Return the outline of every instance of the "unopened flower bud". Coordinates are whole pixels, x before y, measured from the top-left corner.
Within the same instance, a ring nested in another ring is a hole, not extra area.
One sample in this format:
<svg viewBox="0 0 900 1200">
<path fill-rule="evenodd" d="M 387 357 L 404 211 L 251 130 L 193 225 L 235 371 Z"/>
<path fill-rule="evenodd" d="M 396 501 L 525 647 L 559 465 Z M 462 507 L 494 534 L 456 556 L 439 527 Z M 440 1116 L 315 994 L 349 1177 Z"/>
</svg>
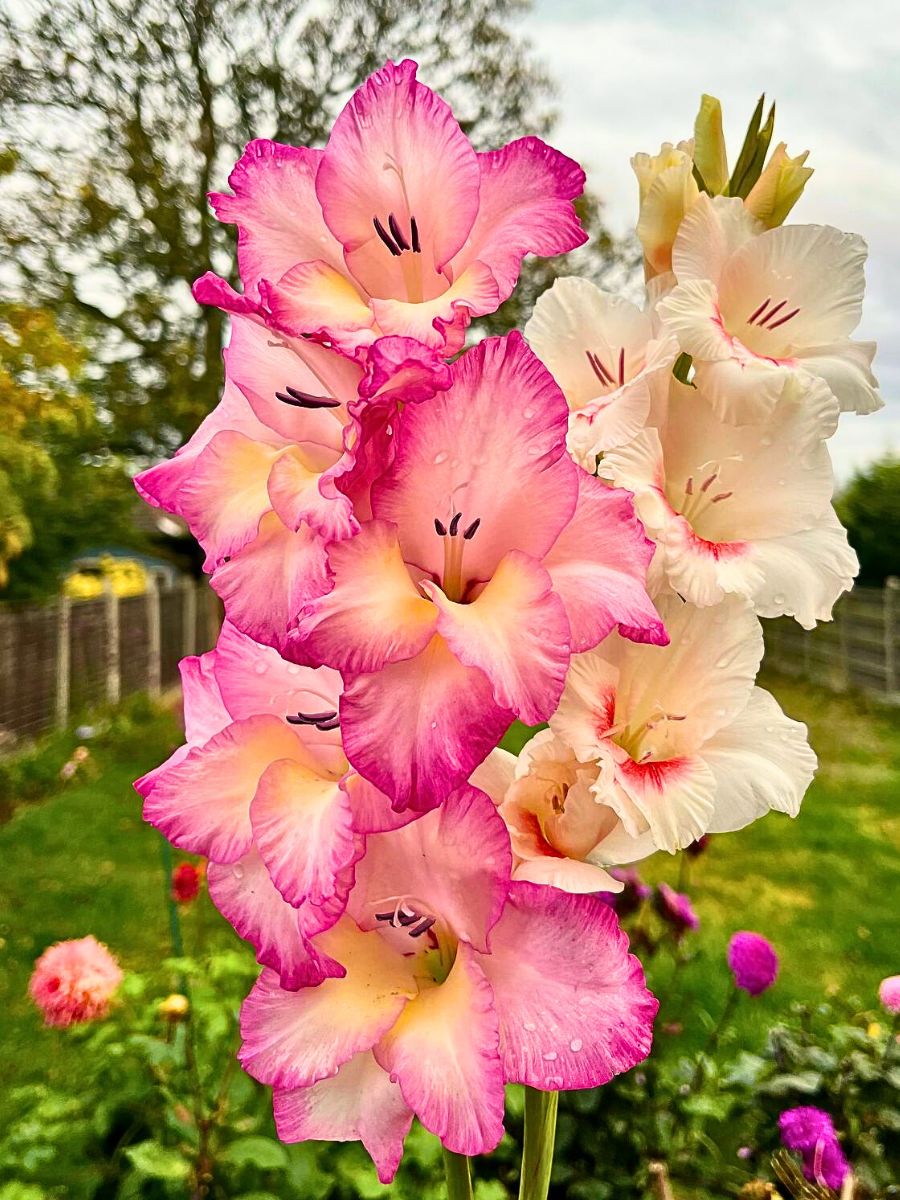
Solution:
<svg viewBox="0 0 900 1200">
<path fill-rule="evenodd" d="M 788 156 L 785 143 L 781 143 L 775 148 L 767 165 L 745 199 L 745 206 L 768 228 L 773 228 L 782 224 L 801 195 L 807 182 L 813 173 L 813 169 L 805 166 L 808 150 L 795 157 Z"/>
<path fill-rule="evenodd" d="M 648 279 L 671 270 L 672 245 L 684 215 L 699 198 L 700 192 L 693 175 L 693 141 L 682 141 L 675 147 L 665 142 L 656 156 L 640 153 L 632 157 L 631 164 L 639 183 L 640 210 L 636 231 L 644 251 L 646 275 Z"/>
</svg>

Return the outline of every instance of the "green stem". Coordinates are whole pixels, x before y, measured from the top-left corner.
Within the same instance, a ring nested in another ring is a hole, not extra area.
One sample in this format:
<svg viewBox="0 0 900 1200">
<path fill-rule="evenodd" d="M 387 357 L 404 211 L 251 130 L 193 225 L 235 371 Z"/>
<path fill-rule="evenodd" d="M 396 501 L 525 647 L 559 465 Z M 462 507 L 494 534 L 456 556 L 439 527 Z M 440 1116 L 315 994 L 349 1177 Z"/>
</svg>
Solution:
<svg viewBox="0 0 900 1200">
<path fill-rule="evenodd" d="M 164 881 L 164 891 L 167 907 L 173 956 L 179 958 L 183 956 L 183 942 L 181 930 L 180 917 L 176 903 L 172 895 L 173 860 L 170 845 L 166 839 L 160 837 L 160 855 L 163 869 Z"/>
<path fill-rule="evenodd" d="M 731 1019 L 742 992 L 734 986 L 730 991 L 721 1015 L 718 1021 L 711 1031 L 705 1044 L 698 1056 L 690 1086 L 691 1091 L 695 1091 L 702 1081 L 705 1059 L 714 1052 L 718 1044 L 719 1038 Z"/>
<path fill-rule="evenodd" d="M 529 1087 L 525 1087 L 525 1102 L 524 1140 L 520 1181 L 519 1200 L 547 1200 L 554 1149 L 559 1092 L 545 1092 Z"/>
<path fill-rule="evenodd" d="M 450 1151 L 443 1147 L 443 1154 L 448 1200 L 473 1200 L 473 1195 L 470 1160 L 466 1157 Z"/>
</svg>

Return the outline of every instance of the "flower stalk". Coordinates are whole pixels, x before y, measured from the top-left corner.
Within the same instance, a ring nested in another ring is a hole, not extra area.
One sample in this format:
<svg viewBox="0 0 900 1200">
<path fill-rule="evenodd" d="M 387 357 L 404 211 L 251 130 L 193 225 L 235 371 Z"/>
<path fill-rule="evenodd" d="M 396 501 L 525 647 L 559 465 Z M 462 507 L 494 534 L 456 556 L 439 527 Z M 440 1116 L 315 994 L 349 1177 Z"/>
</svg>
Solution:
<svg viewBox="0 0 900 1200">
<path fill-rule="evenodd" d="M 525 1114 L 523 1151 L 520 1181 L 519 1200 L 547 1200 L 554 1151 L 559 1093 L 540 1091 L 530 1087 L 525 1087 Z"/>
<path fill-rule="evenodd" d="M 473 1193 L 470 1158 L 457 1154 L 443 1147 L 443 1157 L 448 1200 L 473 1200 Z"/>
</svg>

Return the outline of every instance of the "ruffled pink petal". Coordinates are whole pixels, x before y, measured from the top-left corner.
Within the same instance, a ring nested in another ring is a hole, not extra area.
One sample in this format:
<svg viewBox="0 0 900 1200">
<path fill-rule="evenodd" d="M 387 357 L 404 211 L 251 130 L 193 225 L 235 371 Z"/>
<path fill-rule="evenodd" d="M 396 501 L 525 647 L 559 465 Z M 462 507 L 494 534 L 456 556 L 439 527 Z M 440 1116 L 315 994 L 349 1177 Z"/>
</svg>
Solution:
<svg viewBox="0 0 900 1200">
<path fill-rule="evenodd" d="M 356 769 L 388 795 L 398 810 L 412 808 L 423 813 L 443 802 L 499 742 L 514 714 L 497 706 L 487 677 L 480 670 L 462 665 L 441 638 L 436 635 L 421 653 L 410 659 L 385 666 L 381 671 L 357 676 L 348 682 L 341 703 L 341 720 L 345 753 Z"/>
<path fill-rule="evenodd" d="M 215 678 L 230 719 L 240 720 L 263 713 L 270 713 L 283 719 L 290 714 L 330 711 L 337 711 L 342 686 L 340 676 L 325 666 L 315 669 L 287 662 L 271 647 L 257 643 L 226 620 L 222 627 L 213 656 Z M 336 730 L 332 735 L 334 747 L 340 747 L 340 735 Z M 329 734 L 316 732 L 317 740 L 326 741 Z"/>
<path fill-rule="evenodd" d="M 367 523 L 353 539 L 331 545 L 327 560 L 335 581 L 331 590 L 305 606 L 297 621 L 296 640 L 303 653 L 347 673 L 367 672 L 379 669 L 385 662 L 414 657 L 430 641 L 437 619 L 436 608 L 419 593 L 401 556 L 395 527 L 383 521 Z"/>
<path fill-rule="evenodd" d="M 446 358 L 455 352 L 451 340 L 454 327 L 461 320 L 469 321 L 472 317 L 493 312 L 498 308 L 503 299 L 494 276 L 486 264 L 475 260 L 436 296 L 429 300 L 417 302 L 393 298 L 379 299 L 374 297 L 370 303 L 379 327 L 384 333 L 417 339 L 430 347 L 436 347 Z"/>
<path fill-rule="evenodd" d="M 422 991 L 373 1050 L 377 1060 L 399 1084 L 404 1099 L 428 1131 L 434 1133 L 451 1152 L 467 1155 L 484 1154 L 495 1148 L 503 1134 L 504 1080 L 498 1048 L 498 1021 L 490 987 L 481 968 L 482 959 L 462 942 L 449 975 L 442 984 Z"/>
<path fill-rule="evenodd" d="M 370 1052 L 363 1052 L 344 1064 L 333 1078 L 324 1079 L 310 1087 L 288 1091 L 276 1089 L 273 1097 L 276 1129 L 281 1142 L 292 1143 L 316 1140 L 344 1142 L 360 1140 L 375 1163 L 380 1183 L 387 1184 L 393 1180 L 402 1157 L 403 1143 L 412 1123 L 413 1113 L 403 1099 L 399 1087 L 377 1063 Z"/>
<path fill-rule="evenodd" d="M 272 321 L 280 330 L 295 337 L 305 336 L 331 341 L 345 353 L 352 354 L 361 346 L 369 345 L 375 336 L 372 327 L 374 320 L 372 311 L 354 283 L 342 273 L 322 262 L 298 263 L 274 283 L 262 282 L 261 292 Z"/>
<path fill-rule="evenodd" d="M 328 584 L 325 543 L 305 524 L 297 533 L 287 529 L 275 513 L 270 511 L 261 519 L 257 537 L 229 562 L 221 564 L 211 577 L 212 586 L 223 601 L 228 619 L 254 639 L 282 650 L 288 646 L 288 631 L 304 604 L 327 589 Z"/>
<path fill-rule="evenodd" d="M 332 487 L 326 487 L 330 495 L 323 494 L 323 474 L 311 463 L 310 458 L 299 446 L 284 452 L 274 463 L 267 479 L 268 501 L 283 523 L 295 533 L 305 523 L 327 542 L 350 537 L 360 526 L 354 517 L 350 500 Z"/>
<path fill-rule="evenodd" d="M 560 699 L 570 655 L 570 629 L 563 603 L 554 592 L 549 574 L 537 561 L 518 551 L 510 551 L 501 561 L 483 591 L 469 605 L 450 602 L 437 586 L 424 581 L 421 585 L 439 609 L 438 631 L 463 664 L 481 669 L 491 682 L 496 705 L 515 712 L 526 724 L 536 724 L 549 718 Z"/>
<path fill-rule="evenodd" d="M 465 785 L 439 807 L 400 829 L 367 837 L 364 857 L 356 864 L 356 883 L 348 909 L 361 928 L 379 929 L 376 910 L 385 908 L 385 898 L 401 893 L 414 899 L 448 926 L 456 936 L 479 950 L 488 950 L 489 934 L 504 908 L 512 863 L 509 839 L 503 822 L 490 798 L 476 789 Z"/>
<path fill-rule="evenodd" d="M 315 193 L 315 181 L 322 157 L 322 151 L 286 145 L 264 139 L 250 141 L 228 179 L 234 194 L 214 193 L 208 198 L 220 221 L 238 224 L 238 258 L 242 282 L 249 295 L 257 295 L 260 279 L 277 279 L 298 262 L 321 259 L 335 266 L 341 263 L 340 247 L 333 239 L 324 221 Z"/>
<path fill-rule="evenodd" d="M 309 443 L 331 448 L 336 456 L 342 448 L 343 426 L 338 414 L 345 410 L 325 407 L 310 408 L 288 403 L 278 395 L 290 397 L 287 389 L 292 388 L 307 395 L 348 404 L 356 400 L 358 387 L 363 378 L 362 368 L 350 359 L 309 340 L 276 334 L 260 320 L 237 316 L 232 318 L 230 341 L 224 352 L 227 378 L 242 391 L 260 423 L 289 441 L 303 445 Z"/>
<path fill-rule="evenodd" d="M 178 665 L 181 679 L 186 741 L 191 745 L 203 744 L 231 723 L 232 717 L 225 704 L 215 672 L 216 652 L 210 651 L 200 656 L 192 656 L 182 659 Z"/>
<path fill-rule="evenodd" d="M 562 531 L 575 510 L 579 470 L 565 451 L 569 409 L 558 386 L 517 332 L 504 337 L 485 339 L 454 363 L 454 381 L 450 390 L 406 411 L 396 438 L 396 462 L 372 488 L 372 506 L 377 517 L 397 524 L 404 559 L 439 579 L 443 570 L 444 542 L 435 532 L 435 518 L 447 525 L 457 511 L 462 512 L 461 529 L 480 519 L 477 531 L 466 544 L 463 567 L 467 579 L 488 580 L 507 551 L 515 548 L 542 560 Z"/>
<path fill-rule="evenodd" d="M 479 960 L 493 990 L 500 1021 L 501 1052 L 506 1080 L 552 1091 L 597 1087 L 642 1061 L 649 1053 L 658 1003 L 646 987 L 641 965 L 628 951 L 628 942 L 611 909 L 595 896 L 570 894 L 529 883 L 512 883 L 508 905 L 495 928 L 491 954 Z"/>
<path fill-rule="evenodd" d="M 359 385 L 359 395 L 362 399 L 384 401 L 394 399 L 407 403 L 421 402 L 450 387 L 452 380 L 452 370 L 439 354 L 415 339 L 397 336 L 387 336 L 378 339 L 370 348 L 366 357 L 366 373 Z"/>
<path fill-rule="evenodd" d="M 173 457 L 134 476 L 135 487 L 144 500 L 155 507 L 161 507 L 167 511 L 181 514 L 181 490 L 194 468 L 199 456 L 217 434 L 225 430 L 230 430 L 250 438 L 266 438 L 270 432 L 255 416 L 247 401 L 238 388 L 226 380 L 221 401 L 204 420 L 186 444 L 177 451 Z"/>
<path fill-rule="evenodd" d="M 288 724 L 271 716 L 259 716 L 230 725 L 201 746 L 193 747 L 182 761 L 147 784 L 140 780 L 136 787 L 144 797 L 143 818 L 155 826 L 176 846 L 191 853 L 201 854 L 219 863 L 233 863 L 249 851 L 252 839 L 250 805 L 264 770 L 275 759 L 293 756 L 301 752 L 299 739 Z"/>
<path fill-rule="evenodd" d="M 346 262 L 371 296 L 405 296 L 415 275 L 426 297 L 431 293 L 440 272 L 466 240 L 478 208 L 480 177 L 477 156 L 444 101 L 415 79 L 417 64 L 408 59 L 396 65 L 389 62 L 356 91 L 334 124 L 316 179 L 316 191 L 327 226 L 344 247 Z M 400 252 L 393 254 L 376 230 L 375 219 Z"/>
<path fill-rule="evenodd" d="M 233 316 L 262 316 L 263 310 L 258 300 L 252 296 L 237 292 L 228 281 L 208 270 L 192 284 L 192 295 L 198 304 L 220 308 Z"/>
<path fill-rule="evenodd" d="M 573 652 L 581 652 L 595 645 L 617 626 L 624 637 L 657 645 L 667 645 L 668 638 L 663 624 L 646 591 L 645 580 L 654 549 L 635 514 L 633 497 L 629 492 L 609 486 L 584 472 L 579 472 L 578 504 L 574 516 L 544 560 L 555 590 L 562 599 L 571 624 Z"/>
<path fill-rule="evenodd" d="M 345 975 L 344 967 L 316 949 L 309 940 L 322 923 L 322 911 L 306 905 L 300 911 L 287 903 L 274 886 L 263 862 L 256 850 L 252 850 L 234 864 L 208 863 L 207 875 L 210 897 L 223 916 L 232 924 L 239 935 L 253 945 L 259 963 L 278 973 L 282 987 L 291 990 L 316 986 L 327 978 L 339 978 Z M 335 910 L 332 921 L 336 921 L 341 913 Z"/>
<path fill-rule="evenodd" d="M 202 568 L 210 573 L 222 562 L 237 554 L 256 537 L 260 519 L 271 507 L 267 486 L 269 474 L 283 448 L 282 440 L 274 434 L 275 442 L 252 439 L 233 431 L 223 431 L 216 434 L 197 458 L 193 470 L 180 489 L 180 511 L 207 555 Z"/>
<path fill-rule="evenodd" d="M 317 938 L 317 945 L 347 969 L 342 979 L 327 979 L 317 987 L 291 991 L 280 988 L 276 973 L 265 969 L 241 1008 L 241 1030 L 243 1041 L 238 1057 L 245 1070 L 261 1082 L 287 1089 L 308 1086 L 332 1075 L 359 1052 L 370 1050 L 393 1025 L 418 988 L 406 959 L 393 951 L 377 933 L 363 933 L 347 917 Z"/>
<path fill-rule="evenodd" d="M 466 244 L 458 258 L 461 263 L 468 263 L 471 258 L 481 259 L 491 270 L 499 285 L 501 302 L 510 295 L 516 282 L 523 257 L 529 253 L 547 256 L 567 252 L 588 241 L 571 201 L 582 193 L 586 175 L 578 164 L 535 137 L 523 137 L 498 150 L 478 155 L 481 177 L 478 214 Z"/>
<path fill-rule="evenodd" d="M 263 773 L 249 809 L 254 841 L 277 889 L 290 904 L 298 906 L 308 901 L 320 905 L 331 899 L 338 889 L 340 873 L 353 862 L 355 845 L 350 804 L 338 781 L 320 772 L 314 763 L 287 759 L 272 762 Z"/>
<path fill-rule="evenodd" d="M 348 796 L 354 832 L 362 835 L 378 833 L 399 829 L 418 817 L 417 813 L 412 810 L 398 812 L 394 809 L 388 796 L 373 784 L 352 770 L 342 781 L 341 786 Z"/>
</svg>

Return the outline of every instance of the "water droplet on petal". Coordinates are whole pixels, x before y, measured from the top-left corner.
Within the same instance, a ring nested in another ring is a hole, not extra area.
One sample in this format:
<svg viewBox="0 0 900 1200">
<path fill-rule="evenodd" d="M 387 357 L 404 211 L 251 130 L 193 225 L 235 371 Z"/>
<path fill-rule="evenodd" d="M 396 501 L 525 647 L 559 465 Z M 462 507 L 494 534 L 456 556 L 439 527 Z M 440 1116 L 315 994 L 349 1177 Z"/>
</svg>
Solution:
<svg viewBox="0 0 900 1200">
<path fill-rule="evenodd" d="M 292 664 L 288 666 L 288 674 L 295 676 L 300 673 L 300 667 L 296 664 Z"/>
<path fill-rule="evenodd" d="M 522 418 L 526 420 L 531 420 L 535 415 L 536 411 L 533 406 L 528 406 L 522 410 Z"/>
<path fill-rule="evenodd" d="M 535 1023 L 531 1022 L 525 1022 L 523 1027 L 526 1032 L 535 1032 L 537 1027 Z"/>
<path fill-rule="evenodd" d="M 558 1057 L 557 1051 L 550 1051 L 543 1053 L 543 1059 L 547 1061 L 555 1061 Z"/>
<path fill-rule="evenodd" d="M 779 606 L 785 604 L 785 597 L 781 594 L 775 594 L 773 597 L 773 603 Z"/>
<path fill-rule="evenodd" d="M 232 871 L 234 878 L 239 880 L 243 878 L 244 874 L 244 867 L 240 863 L 233 865 Z"/>
<path fill-rule="evenodd" d="M 569 1042 L 570 1050 L 577 1053 L 582 1049 L 583 1043 L 581 1039 L 574 1039 Z"/>
<path fill-rule="evenodd" d="M 446 461 L 449 455 L 445 452 L 440 452 L 434 457 L 433 462 L 436 466 L 440 465 Z"/>
<path fill-rule="evenodd" d="M 255 664 L 254 669 L 256 674 L 261 676 L 267 671 L 268 665 L 267 663 L 260 661 Z"/>
</svg>

